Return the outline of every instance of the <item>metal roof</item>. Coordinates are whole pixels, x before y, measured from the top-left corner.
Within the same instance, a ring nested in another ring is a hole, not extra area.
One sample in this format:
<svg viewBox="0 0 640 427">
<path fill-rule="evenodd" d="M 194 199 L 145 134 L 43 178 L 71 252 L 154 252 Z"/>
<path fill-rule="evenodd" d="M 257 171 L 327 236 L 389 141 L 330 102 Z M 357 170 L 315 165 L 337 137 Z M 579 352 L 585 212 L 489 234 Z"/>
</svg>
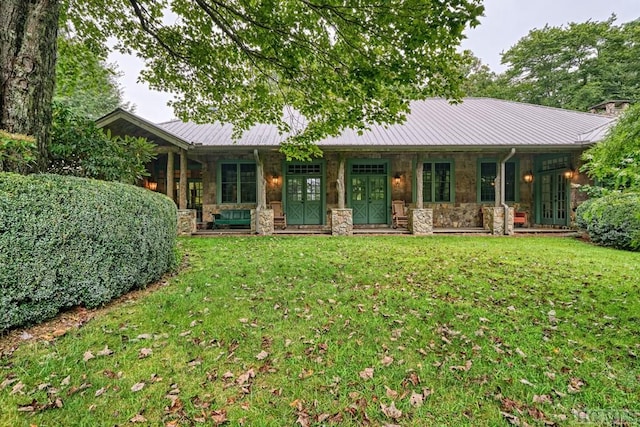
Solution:
<svg viewBox="0 0 640 427">
<path fill-rule="evenodd" d="M 466 98 L 460 104 L 451 104 L 445 99 L 433 98 L 411 103 L 411 112 L 404 123 L 389 126 L 373 125 L 360 136 L 356 130 L 347 129 L 340 136 L 326 138 L 319 142 L 318 146 L 351 147 L 430 147 L 447 146 L 451 147 L 532 146 L 576 145 L 593 143 L 602 139 L 608 128 L 616 121 L 612 117 L 510 101 L 486 98 Z M 257 125 L 246 131 L 237 142 L 232 139 L 232 126 L 227 124 L 199 124 L 176 120 L 156 125 L 166 131 L 192 144 L 216 147 L 232 146 L 247 147 L 276 146 L 287 136 L 280 134 L 274 125 Z"/>
</svg>

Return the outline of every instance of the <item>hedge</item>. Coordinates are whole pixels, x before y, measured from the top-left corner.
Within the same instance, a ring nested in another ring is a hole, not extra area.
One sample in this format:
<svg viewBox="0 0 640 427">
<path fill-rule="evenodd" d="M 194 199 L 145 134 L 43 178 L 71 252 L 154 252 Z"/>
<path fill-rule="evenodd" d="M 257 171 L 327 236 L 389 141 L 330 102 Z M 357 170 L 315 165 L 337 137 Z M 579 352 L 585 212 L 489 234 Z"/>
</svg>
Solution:
<svg viewBox="0 0 640 427">
<path fill-rule="evenodd" d="M 78 305 L 96 307 L 134 288 L 146 286 L 176 265 L 175 249 L 177 216 L 175 204 L 163 195 L 130 185 L 57 175 L 32 175 L 26 176 L 0 172 L 0 331 L 22 325 L 35 323 L 51 317 L 64 308 Z"/>
<path fill-rule="evenodd" d="M 612 247 L 625 250 L 640 251 L 640 192 L 626 192 L 622 193 L 616 192 L 599 198 L 591 199 L 579 206 L 576 213 L 576 225 L 587 232 L 591 240 L 598 245 Z"/>
</svg>

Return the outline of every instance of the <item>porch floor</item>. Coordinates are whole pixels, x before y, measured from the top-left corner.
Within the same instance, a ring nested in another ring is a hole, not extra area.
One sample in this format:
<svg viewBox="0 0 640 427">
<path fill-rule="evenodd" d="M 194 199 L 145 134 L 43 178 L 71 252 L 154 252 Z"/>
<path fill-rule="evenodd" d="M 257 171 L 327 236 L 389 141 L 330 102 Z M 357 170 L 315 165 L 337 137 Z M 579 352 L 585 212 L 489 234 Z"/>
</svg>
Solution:
<svg viewBox="0 0 640 427">
<path fill-rule="evenodd" d="M 575 231 L 568 229 L 564 229 L 541 227 L 533 227 L 529 228 L 519 227 L 514 227 L 514 235 L 576 235 Z M 408 228 L 376 227 L 370 228 L 360 227 L 353 228 L 353 235 L 410 235 Z M 281 229 L 276 229 L 273 235 L 331 235 L 331 230 L 323 227 L 308 228 L 310 227 L 300 228 L 289 227 L 283 230 Z M 206 237 L 224 236 L 235 235 L 251 235 L 251 229 L 217 229 L 213 230 L 199 230 L 191 236 Z M 481 227 L 469 227 L 467 228 L 434 228 L 432 233 L 441 235 L 446 234 L 481 235 L 489 235 L 488 231 Z"/>
</svg>

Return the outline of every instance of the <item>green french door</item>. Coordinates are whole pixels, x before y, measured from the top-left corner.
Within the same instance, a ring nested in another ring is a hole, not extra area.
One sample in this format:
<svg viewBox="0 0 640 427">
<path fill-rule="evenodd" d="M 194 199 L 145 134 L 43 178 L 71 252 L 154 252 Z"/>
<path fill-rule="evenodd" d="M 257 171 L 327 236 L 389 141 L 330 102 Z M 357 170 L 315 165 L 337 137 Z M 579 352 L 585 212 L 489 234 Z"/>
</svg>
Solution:
<svg viewBox="0 0 640 427">
<path fill-rule="evenodd" d="M 550 225 L 567 225 L 568 210 L 567 181 L 563 174 L 557 173 L 545 173 L 540 175 L 540 223 Z"/>
<path fill-rule="evenodd" d="M 565 226 L 569 224 L 569 194 L 570 188 L 568 180 L 564 175 L 567 169 L 571 167 L 570 159 L 569 155 L 555 155 L 541 157 L 537 162 L 536 189 L 536 218 L 538 223 L 548 225 Z"/>
<path fill-rule="evenodd" d="M 287 223 L 293 225 L 319 225 L 323 224 L 323 187 L 322 164 L 293 164 L 287 166 L 286 189 L 286 207 Z"/>
<path fill-rule="evenodd" d="M 363 164 L 353 164 L 350 168 L 350 179 L 349 198 L 350 206 L 353 211 L 353 224 L 383 224 L 388 223 L 388 209 L 387 190 L 388 184 L 387 167 L 387 163 L 367 163 Z"/>
</svg>

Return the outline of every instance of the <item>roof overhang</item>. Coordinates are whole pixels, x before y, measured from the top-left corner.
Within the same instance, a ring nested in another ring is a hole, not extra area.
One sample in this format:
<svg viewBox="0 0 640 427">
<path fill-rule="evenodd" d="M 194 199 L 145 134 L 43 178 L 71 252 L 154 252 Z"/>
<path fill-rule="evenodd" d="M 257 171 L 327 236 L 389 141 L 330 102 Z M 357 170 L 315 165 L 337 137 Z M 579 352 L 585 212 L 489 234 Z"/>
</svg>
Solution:
<svg viewBox="0 0 640 427">
<path fill-rule="evenodd" d="M 103 129 L 108 129 L 116 133 L 120 133 L 132 136 L 137 136 L 144 137 L 158 145 L 166 144 L 174 146 L 181 149 L 189 150 L 193 148 L 193 144 L 165 130 L 157 125 L 146 120 L 134 114 L 120 108 L 96 120 L 96 127 Z"/>
</svg>

